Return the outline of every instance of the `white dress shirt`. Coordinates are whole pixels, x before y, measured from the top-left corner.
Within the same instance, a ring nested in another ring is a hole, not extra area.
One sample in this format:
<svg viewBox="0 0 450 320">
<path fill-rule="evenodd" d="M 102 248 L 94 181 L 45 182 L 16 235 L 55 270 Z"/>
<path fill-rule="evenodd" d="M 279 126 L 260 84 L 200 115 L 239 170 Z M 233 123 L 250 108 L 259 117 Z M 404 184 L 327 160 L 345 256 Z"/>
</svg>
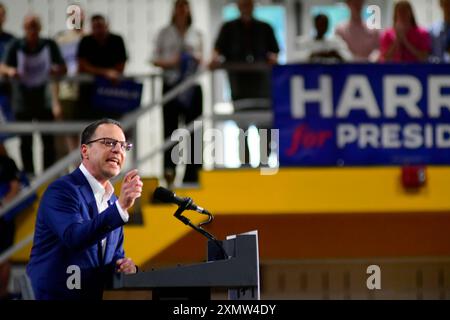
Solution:
<svg viewBox="0 0 450 320">
<path fill-rule="evenodd" d="M 108 181 L 105 189 L 101 184 L 95 177 L 94 178 L 82 163 L 79 167 L 83 174 L 86 178 L 93 192 L 99 214 L 101 214 L 104 210 L 108 208 L 108 201 L 114 193 L 114 188 L 110 182 Z M 122 209 L 117 200 L 116 200 L 115 204 L 121 217 L 126 224 L 129 220 L 129 216 L 128 212 Z M 101 241 L 102 249 L 102 256 L 104 256 L 106 247 L 106 237 Z"/>
<path fill-rule="evenodd" d="M 298 51 L 294 52 L 292 62 L 310 62 L 310 55 L 320 53 L 326 51 L 330 51 L 334 50 L 341 56 L 344 61 L 352 61 L 352 55 L 349 50 L 346 44 L 343 40 L 338 37 L 326 37 L 322 39 L 318 40 L 313 37 L 303 36 L 298 39 L 297 46 Z M 327 59 L 323 59 L 324 61 Z"/>
<path fill-rule="evenodd" d="M 202 34 L 191 25 L 182 36 L 173 24 L 168 25 L 160 30 L 157 36 L 153 56 L 153 60 L 165 59 L 163 60 L 173 59 L 175 55 L 179 55 L 184 52 L 201 58 L 203 51 Z M 170 85 L 174 85 L 179 80 L 180 74 L 180 67 L 174 67 L 172 68 L 164 69 L 163 73 L 164 81 Z"/>
</svg>

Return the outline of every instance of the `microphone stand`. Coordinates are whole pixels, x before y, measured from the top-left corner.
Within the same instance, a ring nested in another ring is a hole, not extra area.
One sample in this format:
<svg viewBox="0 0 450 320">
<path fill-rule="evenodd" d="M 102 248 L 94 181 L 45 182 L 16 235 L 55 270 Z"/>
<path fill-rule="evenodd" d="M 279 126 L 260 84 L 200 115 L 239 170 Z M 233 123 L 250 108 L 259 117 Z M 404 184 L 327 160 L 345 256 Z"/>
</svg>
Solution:
<svg viewBox="0 0 450 320">
<path fill-rule="evenodd" d="M 202 228 L 201 226 L 210 223 L 213 219 L 212 214 L 208 214 L 209 218 L 208 220 L 201 223 L 198 226 L 192 223 L 189 218 L 182 215 L 183 212 L 188 209 L 188 207 L 192 204 L 193 200 L 190 198 L 186 198 L 184 202 L 180 205 L 174 214 L 174 217 L 195 230 L 210 240 L 218 246 L 222 254 L 222 259 L 228 259 L 228 255 L 223 247 L 222 242 L 218 240 L 210 233 Z"/>
</svg>

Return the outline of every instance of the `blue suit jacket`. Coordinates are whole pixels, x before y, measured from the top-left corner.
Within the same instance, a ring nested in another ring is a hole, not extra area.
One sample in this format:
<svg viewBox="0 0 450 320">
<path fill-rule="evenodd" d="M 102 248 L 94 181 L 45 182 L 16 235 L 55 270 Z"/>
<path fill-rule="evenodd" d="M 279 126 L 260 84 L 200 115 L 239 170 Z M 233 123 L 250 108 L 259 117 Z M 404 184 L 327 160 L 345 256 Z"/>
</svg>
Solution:
<svg viewBox="0 0 450 320">
<path fill-rule="evenodd" d="M 117 199 L 114 195 L 109 202 L 109 207 L 99 215 L 92 188 L 79 168 L 70 174 L 62 177 L 50 184 L 42 197 L 38 211 L 35 229 L 34 241 L 27 270 L 37 299 L 101 299 L 104 287 L 111 278 L 115 270 L 115 261 L 124 257 L 123 244 L 123 227 L 124 223 L 114 203 Z M 67 285 L 68 278 L 74 273 L 70 271 L 70 266 L 79 266 L 81 273 L 81 289 L 69 289 Z M 105 254 L 102 258 L 101 240 L 107 237 Z"/>
</svg>

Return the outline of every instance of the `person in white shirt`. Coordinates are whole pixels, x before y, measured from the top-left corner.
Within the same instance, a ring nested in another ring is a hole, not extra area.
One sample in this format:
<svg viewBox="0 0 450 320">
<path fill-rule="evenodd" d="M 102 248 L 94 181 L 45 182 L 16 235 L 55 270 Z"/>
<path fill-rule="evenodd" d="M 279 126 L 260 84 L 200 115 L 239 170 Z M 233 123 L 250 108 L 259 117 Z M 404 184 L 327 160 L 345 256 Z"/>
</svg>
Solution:
<svg viewBox="0 0 450 320">
<path fill-rule="evenodd" d="M 192 17 L 189 2 L 186 0 L 175 0 L 174 5 L 173 12 L 170 24 L 159 31 L 156 41 L 152 62 L 154 65 L 163 69 L 163 94 L 167 93 L 176 86 L 197 72 L 198 68 L 201 63 L 203 51 L 202 36 L 200 32 L 192 26 Z M 170 138 L 173 131 L 177 129 L 180 120 L 183 120 L 187 125 L 202 115 L 203 104 L 202 90 L 200 84 L 195 84 L 168 102 L 163 107 L 164 131 L 165 140 Z M 193 159 L 202 158 L 202 154 L 194 156 L 195 149 L 194 145 L 202 142 L 198 141 L 194 141 L 195 135 L 191 134 L 191 151 L 183 180 L 184 183 L 198 183 L 198 173 L 202 166 Z M 175 168 L 176 164 L 171 160 L 171 148 L 164 153 L 164 176 L 169 188 L 171 188 L 175 177 Z"/>
<path fill-rule="evenodd" d="M 324 14 L 319 14 L 314 17 L 314 23 L 315 33 L 314 37 L 301 37 L 298 43 L 298 50 L 294 57 L 293 62 L 329 63 L 343 62 L 352 60 L 352 56 L 344 41 L 337 37 L 326 37 L 326 33 L 328 29 L 329 25 L 328 17 Z"/>
</svg>

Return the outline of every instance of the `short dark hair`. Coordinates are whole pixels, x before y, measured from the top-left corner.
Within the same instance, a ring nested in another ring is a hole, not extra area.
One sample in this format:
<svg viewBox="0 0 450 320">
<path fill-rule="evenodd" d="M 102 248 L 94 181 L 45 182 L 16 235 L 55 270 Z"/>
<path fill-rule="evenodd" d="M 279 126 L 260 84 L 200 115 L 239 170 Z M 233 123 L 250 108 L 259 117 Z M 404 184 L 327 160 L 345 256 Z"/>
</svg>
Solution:
<svg viewBox="0 0 450 320">
<path fill-rule="evenodd" d="M 107 23 L 107 19 L 101 14 L 95 14 L 91 16 L 91 23 L 97 20 L 102 20 L 106 23 Z"/>
<path fill-rule="evenodd" d="M 123 129 L 119 121 L 113 119 L 107 118 L 103 118 L 94 122 L 93 122 L 86 127 L 81 134 L 81 137 L 80 141 L 81 145 L 85 144 L 91 140 L 95 133 L 95 132 L 100 125 L 105 124 L 112 124 L 118 126 L 123 132 Z"/>
<path fill-rule="evenodd" d="M 321 19 L 323 19 L 327 21 L 328 24 L 328 17 L 327 15 L 322 13 L 317 13 L 319 14 L 315 15 L 313 21 L 314 19 L 314 23 L 316 23 Z"/>
</svg>

